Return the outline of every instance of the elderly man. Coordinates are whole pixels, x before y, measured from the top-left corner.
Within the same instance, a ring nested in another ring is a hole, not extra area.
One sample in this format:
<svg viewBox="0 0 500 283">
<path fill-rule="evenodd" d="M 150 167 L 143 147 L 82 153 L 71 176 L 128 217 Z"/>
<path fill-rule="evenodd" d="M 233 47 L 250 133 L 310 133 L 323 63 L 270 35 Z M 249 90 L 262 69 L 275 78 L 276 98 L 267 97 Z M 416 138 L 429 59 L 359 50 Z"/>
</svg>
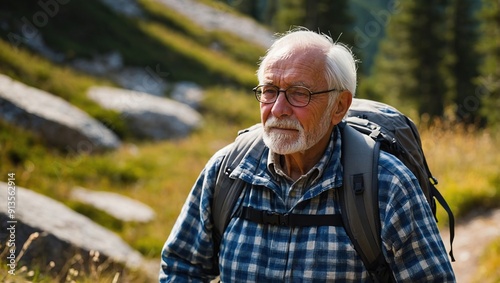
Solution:
<svg viewBox="0 0 500 283">
<path fill-rule="evenodd" d="M 312 215 L 337 214 L 341 212 L 335 191 L 342 186 L 342 135 L 338 125 L 347 113 L 356 89 L 356 66 L 352 53 L 343 45 L 332 41 L 328 36 L 305 30 L 296 30 L 288 33 L 275 42 L 262 60 L 258 72 L 259 85 L 254 90 L 260 105 L 265 147 L 258 155 L 247 155 L 231 173 L 231 177 L 242 179 L 247 187 L 239 197 L 237 206 L 262 211 Z M 343 226 L 314 226 L 294 227 L 258 223 L 234 213 L 222 237 L 219 254 L 215 252 L 213 233 L 214 226 L 211 207 L 217 175 L 223 159 L 230 149 L 229 145 L 214 155 L 199 176 L 163 249 L 159 282 L 184 281 L 205 282 L 220 274 L 221 282 L 365 282 L 371 279 Z M 392 271 L 391 278 L 398 282 L 455 282 L 454 274 L 431 212 L 414 176 L 398 159 L 381 151 L 378 166 L 379 199 L 383 255 Z"/>
</svg>

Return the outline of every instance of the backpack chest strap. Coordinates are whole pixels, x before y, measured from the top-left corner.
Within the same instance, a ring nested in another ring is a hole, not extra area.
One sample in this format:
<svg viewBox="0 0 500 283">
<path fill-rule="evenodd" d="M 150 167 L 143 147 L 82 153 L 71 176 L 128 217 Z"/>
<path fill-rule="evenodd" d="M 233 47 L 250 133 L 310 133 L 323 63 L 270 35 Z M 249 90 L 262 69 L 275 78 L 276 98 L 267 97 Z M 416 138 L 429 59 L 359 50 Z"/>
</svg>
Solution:
<svg viewBox="0 0 500 283">
<path fill-rule="evenodd" d="M 308 214 L 298 214 L 288 213 L 284 214 L 266 210 L 261 210 L 250 207 L 242 206 L 237 214 L 239 218 L 253 222 L 266 225 L 273 225 L 289 227 L 299 227 L 322 226 L 332 226 L 343 227 L 343 222 L 341 214 L 312 215 Z"/>
</svg>

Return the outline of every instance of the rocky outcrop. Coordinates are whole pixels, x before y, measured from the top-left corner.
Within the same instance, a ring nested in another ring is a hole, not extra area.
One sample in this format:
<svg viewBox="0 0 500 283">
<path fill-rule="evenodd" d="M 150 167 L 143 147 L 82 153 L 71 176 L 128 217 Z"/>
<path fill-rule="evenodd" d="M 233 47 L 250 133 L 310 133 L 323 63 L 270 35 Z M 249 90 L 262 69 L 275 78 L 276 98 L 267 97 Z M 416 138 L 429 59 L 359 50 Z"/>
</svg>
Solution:
<svg viewBox="0 0 500 283">
<path fill-rule="evenodd" d="M 174 84 L 173 89 L 171 93 L 171 97 L 175 100 L 186 104 L 191 107 L 195 109 L 199 109 L 203 96 L 203 91 L 201 87 L 193 82 L 183 81 Z"/>
<path fill-rule="evenodd" d="M 87 96 L 105 108 L 118 111 L 127 122 L 129 128 L 137 137 L 158 140 L 181 138 L 187 136 L 194 129 L 201 125 L 202 119 L 201 115 L 196 111 L 185 104 L 172 100 L 155 96 L 145 93 L 109 87 L 92 87 L 88 92 Z"/>
<path fill-rule="evenodd" d="M 102 2 L 116 12 L 129 16 L 135 17 L 139 17 L 143 16 L 143 12 L 140 7 L 136 0 L 101 0 L 101 3 Z"/>
<path fill-rule="evenodd" d="M 202 27 L 208 30 L 220 30 L 228 32 L 266 48 L 270 46 L 273 40 L 273 33 L 260 24 L 256 21 L 247 17 L 240 16 L 220 10 L 199 1 L 191 0 L 154 0 L 157 2 L 185 16 Z M 124 15 L 134 17 L 142 17 L 144 14 L 136 0 L 122 0 L 118 1 L 110 0 L 100 0 L 113 10 Z"/>
<path fill-rule="evenodd" d="M 161 65 L 141 67 L 133 67 L 124 65 L 122 56 L 117 50 L 109 53 L 97 55 L 90 59 L 79 58 L 72 61 L 70 65 L 79 70 L 91 74 L 108 78 L 117 83 L 120 87 L 128 89 L 147 93 L 159 96 L 164 96 L 169 86 L 166 79 L 169 75 L 160 68 Z"/>
<path fill-rule="evenodd" d="M 51 271 L 58 273 L 72 264 L 80 266 L 76 270 L 81 270 L 94 264 L 116 268 L 125 266 L 135 269 L 140 268 L 144 261 L 143 257 L 124 242 L 120 237 L 92 221 L 88 218 L 73 211 L 61 203 L 27 189 L 19 187 L 10 190 L 6 183 L 0 182 L 0 210 L 0 243 L 7 243 L 9 239 L 15 238 L 14 246 L 10 245 L 9 250 L 13 249 L 13 253 L 17 258 L 25 245 L 26 249 L 21 258 L 21 262 L 16 263 L 19 268 L 24 265 L 31 266 L 35 263 L 42 268 L 51 266 Z M 7 206 L 9 200 L 11 207 Z M 7 199 L 14 196 L 14 199 Z"/>
<path fill-rule="evenodd" d="M 121 195 L 116 193 L 100 191 L 93 191 L 78 187 L 72 190 L 71 195 L 72 198 L 81 202 L 92 206 L 103 211 L 117 219 L 128 222 L 150 222 L 155 216 L 154 211 L 148 206 L 138 201 Z"/>
<path fill-rule="evenodd" d="M 114 149 L 120 146 L 120 142 L 116 135 L 96 120 L 81 110 L 77 108 L 61 98 L 41 90 L 31 87 L 0 74 L 0 119 L 12 124 L 22 127 L 36 133 L 49 143 L 49 144 L 80 153 L 92 153 L 110 149 Z"/>
<path fill-rule="evenodd" d="M 265 48 L 269 48 L 273 40 L 274 40 L 273 33 L 257 23 L 257 22 L 249 18 L 239 16 L 219 10 L 194 0 L 185 0 L 181 1 L 177 0 L 155 0 L 159 3 L 182 14 L 199 25 L 209 30 L 221 30 L 229 32 L 242 38 L 260 45 Z"/>
</svg>

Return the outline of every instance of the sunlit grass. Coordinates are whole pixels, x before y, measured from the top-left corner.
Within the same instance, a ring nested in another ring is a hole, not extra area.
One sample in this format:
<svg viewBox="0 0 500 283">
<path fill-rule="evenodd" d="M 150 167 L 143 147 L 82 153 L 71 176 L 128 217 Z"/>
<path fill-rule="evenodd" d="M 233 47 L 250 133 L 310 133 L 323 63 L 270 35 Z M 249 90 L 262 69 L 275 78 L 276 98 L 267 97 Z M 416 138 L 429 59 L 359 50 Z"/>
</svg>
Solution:
<svg viewBox="0 0 500 283">
<path fill-rule="evenodd" d="M 5 124 L 0 123 L 0 163 L 0 175 L 15 172 L 18 186 L 29 188 L 63 202 L 80 212 L 86 214 L 97 222 L 118 233 L 129 243 L 147 256 L 157 256 L 174 222 L 187 195 L 199 173 L 211 155 L 234 139 L 238 130 L 258 122 L 258 104 L 252 95 L 232 89 L 215 88 L 207 91 L 206 98 L 202 111 L 205 118 L 203 127 L 186 139 L 161 142 L 126 142 L 119 150 L 98 155 L 76 155 L 45 148 L 37 137 L 27 132 Z M 115 221 L 109 221 L 109 216 L 91 211 L 86 207 L 69 200 L 71 189 L 76 186 L 80 186 L 93 190 L 100 190 L 116 192 L 128 196 L 151 206 L 157 212 L 157 218 L 149 224 L 128 223 L 117 225 Z M 9 137 L 16 136 L 15 140 Z"/>
<path fill-rule="evenodd" d="M 58 65 L 30 52 L 26 49 L 21 47 L 14 47 L 7 42 L 0 39 L 0 73 L 10 77 L 14 80 L 22 82 L 27 85 L 43 90 L 62 98 L 78 108 L 83 110 L 90 115 L 110 127 L 116 134 L 122 138 L 127 137 L 128 131 L 123 121 L 116 112 L 102 108 L 86 96 L 86 92 L 89 87 L 93 85 L 113 85 L 112 82 L 101 79 L 88 76 L 70 68 Z"/>
<path fill-rule="evenodd" d="M 429 127 L 421 130 L 423 146 L 431 171 L 439 180 L 438 188 L 444 195 L 454 212 L 455 216 L 459 218 L 474 210 L 482 210 L 499 206 L 500 200 L 500 165 L 499 136 L 486 129 L 479 130 L 461 125 L 436 123 Z M 438 219 L 447 220 L 443 210 L 438 210 Z"/>
<path fill-rule="evenodd" d="M 108 282 L 112 283 L 123 282 L 133 282 L 142 283 L 150 282 L 153 278 L 138 270 L 124 267 L 123 265 L 114 263 L 108 259 L 104 259 L 98 251 L 81 252 L 76 252 L 65 262 L 59 260 L 57 264 L 53 261 L 47 262 L 42 261 L 36 264 L 25 264 L 22 258 L 25 253 L 36 240 L 40 237 L 40 233 L 34 232 L 24 244 L 16 258 L 16 262 L 14 267 L 4 264 L 0 265 L 0 281 L 9 283 L 32 282 L 42 283 L 57 282 L 80 282 L 84 283 L 97 282 Z M 9 252 L 10 248 L 4 245 L 0 244 L 0 257 L 5 258 Z"/>
<path fill-rule="evenodd" d="M 140 23 L 140 27 L 147 33 L 152 35 L 168 48 L 174 53 L 189 59 L 189 60 L 198 64 L 198 66 L 192 66 L 200 69 L 204 69 L 209 78 L 216 79 L 218 78 L 220 83 L 229 83 L 243 85 L 250 87 L 255 83 L 255 70 L 247 64 L 243 64 L 225 55 L 200 45 L 195 41 L 175 32 L 170 31 L 160 24 L 152 23 Z M 188 72 L 191 70 L 179 68 L 176 72 L 182 71 Z M 209 84 L 215 82 L 206 82 Z M 181 64 L 189 63 L 188 61 Z"/>
<path fill-rule="evenodd" d="M 145 10 L 149 13 L 149 17 L 151 21 L 169 27 L 171 31 L 175 31 L 181 34 L 202 46 L 210 46 L 217 52 L 224 53 L 228 58 L 232 58 L 235 62 L 245 63 L 250 66 L 254 66 L 259 58 L 264 54 L 265 49 L 249 41 L 231 33 L 219 30 L 207 30 L 193 21 L 188 17 L 183 15 L 175 10 L 166 8 L 165 5 L 153 0 L 139 0 L 139 2 Z M 240 14 L 239 16 L 245 16 Z"/>
<path fill-rule="evenodd" d="M 480 265 L 476 274 L 473 281 L 475 283 L 496 283 L 500 282 L 500 268 L 499 270 L 500 262 L 500 238 L 498 238 L 488 245 L 484 251 L 482 256 L 480 260 Z"/>
<path fill-rule="evenodd" d="M 197 33 L 208 34 L 194 26 L 180 22 L 183 18 L 158 12 L 156 18 L 136 24 L 139 31 L 155 43 L 155 52 L 139 52 L 130 45 L 131 51 L 124 50 L 125 61 L 135 58 L 140 61 L 136 54 L 146 57 L 141 64 L 168 62 L 169 56 L 184 59 L 173 64 L 175 68 L 172 74 L 181 77 L 202 76 L 201 81 L 210 81 L 201 110 L 205 121 L 203 127 L 185 139 L 172 141 L 156 142 L 136 141 L 130 138 L 125 125 L 117 113 L 100 108 L 85 95 L 88 87 L 98 84 L 113 84 L 108 81 L 88 76 L 42 58 L 21 47 L 17 48 L 0 39 L 0 72 L 61 97 L 108 125 L 124 139 L 124 145 L 118 150 L 98 155 L 77 155 L 44 146 L 42 140 L 30 133 L 0 122 L 0 177 L 15 171 L 17 185 L 31 189 L 60 201 L 120 235 L 126 242 L 149 258 L 157 258 L 184 201 L 200 171 L 212 154 L 234 139 L 237 131 L 259 121 L 258 105 L 249 87 L 254 79 L 254 69 L 249 66 L 263 51 L 221 33 L 213 33 L 209 36 L 196 38 Z M 477 130 L 449 124 L 437 123 L 421 129 L 423 145 L 431 170 L 440 182 L 438 186 L 459 219 L 473 209 L 485 209 L 498 206 L 500 202 L 500 165 L 499 136 L 487 129 Z M 96 210 L 70 200 L 71 189 L 76 186 L 120 193 L 149 205 L 156 213 L 157 217 L 150 223 L 124 223 Z M 36 275 L 40 282 L 50 282 L 51 278 L 31 268 L 24 273 L 26 280 L 32 280 Z M 229 54 L 223 55 L 204 46 L 214 42 L 220 43 Z M 232 84 L 247 85 L 245 90 L 216 86 Z M 495 264 L 500 256 L 497 248 L 489 256 Z M 438 215 L 441 225 L 446 223 L 446 216 L 440 208 Z M 159 7 L 148 0 L 140 1 L 151 4 L 149 12 Z M 177 23 L 177 28 L 162 26 L 167 23 Z M 485 267 L 488 275 L 497 264 Z M 193 34 L 189 39 L 180 36 L 183 32 Z M 200 72 L 202 68 L 209 73 Z M 115 275 L 111 274 L 110 283 Z"/>
<path fill-rule="evenodd" d="M 455 124 L 435 122 L 431 127 L 421 129 L 422 140 L 425 153 L 432 172 L 440 181 L 438 187 L 448 202 L 458 220 L 470 212 L 487 210 L 491 208 L 498 208 L 500 204 L 500 149 L 500 135 L 488 129 L 477 129 Z M 500 282 L 500 276 L 498 266 L 500 266 L 500 238 L 485 248 L 482 260 L 479 263 L 477 274 L 473 276 L 475 282 Z M 438 204 L 438 218 L 441 226 L 447 223 L 447 217 L 443 209 L 440 209 Z"/>
<path fill-rule="evenodd" d="M 187 138 L 181 140 L 158 142 L 127 142 L 118 150 L 99 155 L 71 155 L 48 149 L 40 145 L 40 141 L 29 133 L 3 125 L 0 132 L 3 132 L 0 175 L 15 170 L 18 185 L 30 188 L 64 202 L 117 233 L 127 242 L 149 258 L 157 258 L 164 242 L 196 178 L 211 155 L 235 138 L 237 130 L 259 122 L 258 105 L 250 92 L 224 88 L 214 88 L 208 90 L 201 110 L 205 119 L 204 126 Z M 448 201 L 458 219 L 473 209 L 485 209 L 499 205 L 499 183 L 500 153 L 497 149 L 498 138 L 487 130 L 476 130 L 436 123 L 432 126 L 421 128 L 423 145 L 431 171 L 440 181 L 438 187 Z M 155 210 L 157 216 L 151 223 L 123 223 L 117 226 L 115 221 L 110 221 L 107 215 L 94 211 L 86 212 L 87 208 L 69 201 L 69 193 L 74 186 L 80 186 L 93 190 L 102 190 L 116 192 L 130 197 L 149 205 Z M 437 216 L 445 225 L 447 217 L 440 209 Z M 16 142 L 10 141 L 8 131 L 18 137 Z"/>
</svg>

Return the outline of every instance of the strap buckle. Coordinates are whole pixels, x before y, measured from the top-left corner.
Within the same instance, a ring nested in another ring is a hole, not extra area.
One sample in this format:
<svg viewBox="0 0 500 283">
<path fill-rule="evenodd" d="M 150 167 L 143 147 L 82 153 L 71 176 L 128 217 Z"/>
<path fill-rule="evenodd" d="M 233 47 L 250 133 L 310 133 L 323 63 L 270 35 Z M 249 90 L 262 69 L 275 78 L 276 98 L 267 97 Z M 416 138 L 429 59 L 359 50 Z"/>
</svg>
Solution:
<svg viewBox="0 0 500 283">
<path fill-rule="evenodd" d="M 283 214 L 272 211 L 262 211 L 262 219 L 264 224 L 276 225 L 287 226 L 289 225 L 289 215 L 287 214 Z"/>
</svg>

